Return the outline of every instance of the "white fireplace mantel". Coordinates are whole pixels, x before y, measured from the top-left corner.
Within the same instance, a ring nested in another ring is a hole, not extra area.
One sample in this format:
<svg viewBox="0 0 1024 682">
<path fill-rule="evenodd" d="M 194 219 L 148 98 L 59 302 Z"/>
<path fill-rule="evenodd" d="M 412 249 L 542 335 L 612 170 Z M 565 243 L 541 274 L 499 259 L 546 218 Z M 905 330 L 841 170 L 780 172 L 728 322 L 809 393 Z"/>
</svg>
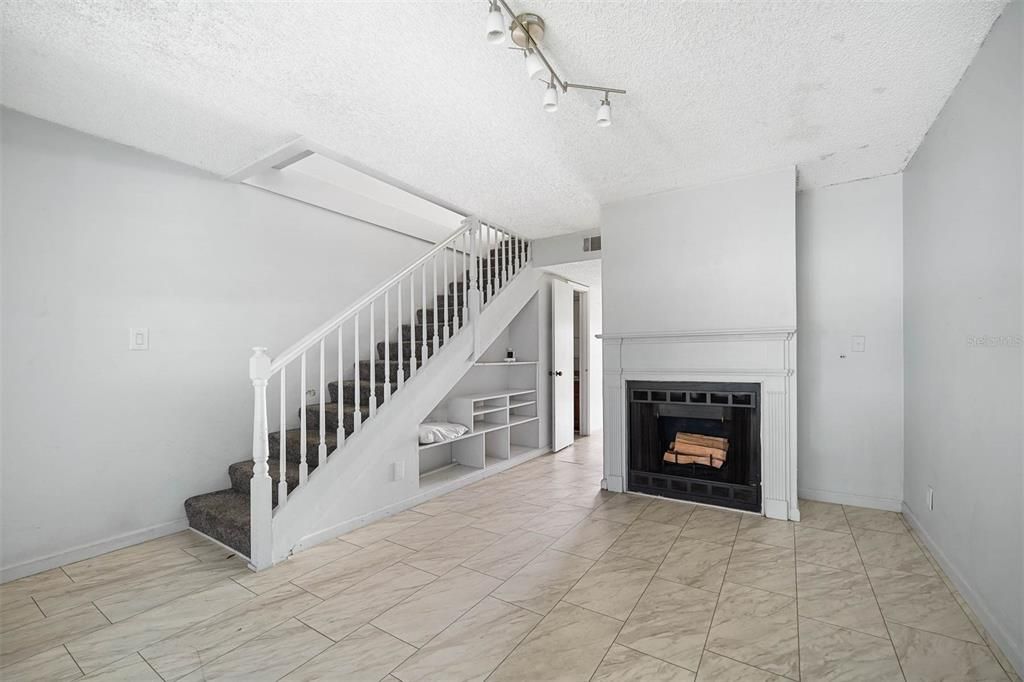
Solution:
<svg viewBox="0 0 1024 682">
<path fill-rule="evenodd" d="M 604 358 L 604 488 L 621 493 L 628 489 L 627 445 L 626 382 L 630 380 L 665 381 L 720 381 L 760 383 L 761 389 L 762 514 L 770 518 L 799 521 L 797 493 L 797 435 L 796 328 L 631 332 L 602 334 Z"/>
</svg>

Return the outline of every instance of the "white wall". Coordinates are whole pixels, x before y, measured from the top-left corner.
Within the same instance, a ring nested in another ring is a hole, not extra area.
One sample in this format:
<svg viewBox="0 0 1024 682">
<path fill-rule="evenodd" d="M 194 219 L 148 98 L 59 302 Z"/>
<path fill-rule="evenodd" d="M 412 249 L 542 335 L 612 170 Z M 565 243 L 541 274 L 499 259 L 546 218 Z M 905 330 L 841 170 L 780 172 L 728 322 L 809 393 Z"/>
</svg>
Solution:
<svg viewBox="0 0 1024 682">
<path fill-rule="evenodd" d="M 1022 505 L 1022 378 L 1022 185 L 1022 42 L 1024 6 L 1014 1 L 1005 10 L 915 154 L 904 174 L 905 418 L 905 499 L 907 517 L 916 525 L 987 628 L 1020 672 L 1024 672 L 1024 623 L 1022 541 L 1023 510 Z M 935 489 L 935 510 L 929 510 L 924 499 L 929 485 Z"/>
<path fill-rule="evenodd" d="M 899 511 L 903 493 L 902 180 L 899 174 L 802 192 L 797 194 L 798 387 L 799 489 L 801 497 Z M 865 336 L 865 352 L 852 352 L 852 337 Z"/>
<path fill-rule="evenodd" d="M 793 167 L 775 172 L 750 176 L 703 187 L 673 191 L 602 206 L 602 274 L 605 332 L 610 333 L 796 328 L 795 207 L 795 175 Z"/>
<path fill-rule="evenodd" d="M 6 569 L 81 547 L 65 557 L 93 553 L 98 543 L 124 544 L 183 526 L 185 497 L 229 486 L 226 465 L 249 457 L 252 417 L 247 365 L 251 345 L 265 345 L 277 352 L 430 248 L 426 243 L 252 188 L 226 182 L 163 159 L 5 110 L 3 114 L 2 408 L 2 539 L 0 564 Z M 151 351 L 128 352 L 128 328 L 149 327 Z"/>
</svg>

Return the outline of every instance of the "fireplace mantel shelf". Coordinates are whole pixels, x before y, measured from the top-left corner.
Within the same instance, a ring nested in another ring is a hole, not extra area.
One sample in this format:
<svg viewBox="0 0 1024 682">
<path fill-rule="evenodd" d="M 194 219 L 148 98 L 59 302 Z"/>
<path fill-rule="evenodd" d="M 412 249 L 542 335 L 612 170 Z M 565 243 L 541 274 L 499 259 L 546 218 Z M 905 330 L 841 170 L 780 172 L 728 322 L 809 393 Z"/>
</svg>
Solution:
<svg viewBox="0 0 1024 682">
<path fill-rule="evenodd" d="M 624 332 L 609 332 L 596 335 L 596 338 L 603 340 L 632 340 L 655 339 L 690 338 L 739 337 L 766 338 L 786 338 L 796 333 L 797 328 L 759 328 L 737 329 L 696 330 L 654 331 Z"/>
</svg>

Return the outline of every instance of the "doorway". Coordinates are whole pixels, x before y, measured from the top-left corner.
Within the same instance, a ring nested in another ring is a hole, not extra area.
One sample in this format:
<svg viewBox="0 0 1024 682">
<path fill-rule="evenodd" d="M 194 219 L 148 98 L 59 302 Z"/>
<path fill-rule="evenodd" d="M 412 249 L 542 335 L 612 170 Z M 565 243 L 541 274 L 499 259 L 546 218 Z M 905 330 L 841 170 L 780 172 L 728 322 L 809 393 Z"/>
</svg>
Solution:
<svg viewBox="0 0 1024 682">
<path fill-rule="evenodd" d="M 553 435 L 552 442 L 553 450 L 557 451 L 572 444 L 577 436 L 587 436 L 590 432 L 589 396 L 590 392 L 590 319 L 589 310 L 590 300 L 588 287 L 574 283 L 555 279 L 552 283 L 552 367 L 549 373 L 552 381 Z"/>
</svg>

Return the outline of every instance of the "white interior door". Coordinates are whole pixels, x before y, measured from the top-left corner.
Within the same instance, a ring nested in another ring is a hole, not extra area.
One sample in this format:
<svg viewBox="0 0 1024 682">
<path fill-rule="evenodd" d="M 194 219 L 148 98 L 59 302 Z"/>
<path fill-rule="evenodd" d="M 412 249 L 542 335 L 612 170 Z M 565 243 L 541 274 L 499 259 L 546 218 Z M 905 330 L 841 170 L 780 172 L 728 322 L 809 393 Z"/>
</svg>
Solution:
<svg viewBox="0 0 1024 682">
<path fill-rule="evenodd" d="M 558 451 L 572 444 L 574 439 L 573 352 L 574 315 L 573 302 L 574 291 L 571 285 L 555 279 L 552 283 L 551 320 L 552 338 L 552 363 L 551 368 L 553 419 L 553 450 Z"/>
</svg>

